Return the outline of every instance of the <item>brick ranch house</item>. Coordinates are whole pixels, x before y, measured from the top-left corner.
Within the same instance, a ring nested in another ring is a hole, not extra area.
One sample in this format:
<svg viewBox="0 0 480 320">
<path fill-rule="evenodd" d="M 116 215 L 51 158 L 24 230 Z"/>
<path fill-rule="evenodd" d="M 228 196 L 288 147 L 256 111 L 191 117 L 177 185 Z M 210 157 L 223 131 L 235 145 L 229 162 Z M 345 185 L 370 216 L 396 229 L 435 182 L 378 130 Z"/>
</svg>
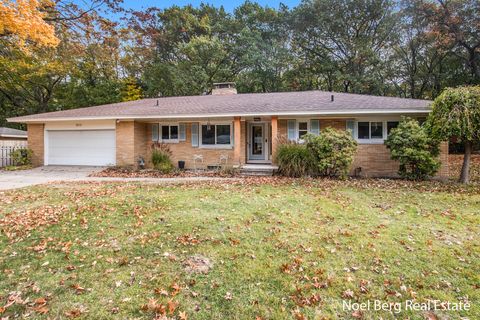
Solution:
<svg viewBox="0 0 480 320">
<path fill-rule="evenodd" d="M 28 128 L 28 144 L 34 155 L 34 165 L 98 165 L 136 166 L 141 156 L 149 167 L 153 142 L 169 144 L 174 164 L 181 160 L 185 162 L 185 168 L 216 166 L 225 162 L 231 165 L 262 164 L 271 165 L 275 158 L 275 151 L 279 141 L 286 139 L 299 141 L 308 132 L 319 135 L 326 126 L 350 131 L 359 144 L 351 173 L 372 177 L 396 176 L 398 163 L 390 159 L 390 154 L 383 143 L 391 129 L 397 125 L 402 115 L 424 120 L 430 111 L 430 101 L 317 91 L 246 94 L 237 94 L 232 83 L 216 84 L 211 95 L 156 98 L 10 118 L 10 122 L 26 123 Z M 448 145 L 444 143 L 441 149 L 442 167 L 438 174 L 441 178 L 448 174 Z"/>
</svg>

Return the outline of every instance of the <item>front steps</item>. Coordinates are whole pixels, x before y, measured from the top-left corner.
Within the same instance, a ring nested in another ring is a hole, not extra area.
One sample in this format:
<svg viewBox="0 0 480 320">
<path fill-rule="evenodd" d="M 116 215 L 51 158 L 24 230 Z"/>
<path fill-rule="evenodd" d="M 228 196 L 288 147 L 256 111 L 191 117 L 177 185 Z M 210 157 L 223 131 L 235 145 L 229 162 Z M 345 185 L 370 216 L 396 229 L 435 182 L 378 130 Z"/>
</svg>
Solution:
<svg viewBox="0 0 480 320">
<path fill-rule="evenodd" d="M 240 174 L 246 176 L 272 176 L 274 173 L 278 168 L 279 167 L 269 164 L 246 164 L 242 166 L 240 170 Z"/>
</svg>

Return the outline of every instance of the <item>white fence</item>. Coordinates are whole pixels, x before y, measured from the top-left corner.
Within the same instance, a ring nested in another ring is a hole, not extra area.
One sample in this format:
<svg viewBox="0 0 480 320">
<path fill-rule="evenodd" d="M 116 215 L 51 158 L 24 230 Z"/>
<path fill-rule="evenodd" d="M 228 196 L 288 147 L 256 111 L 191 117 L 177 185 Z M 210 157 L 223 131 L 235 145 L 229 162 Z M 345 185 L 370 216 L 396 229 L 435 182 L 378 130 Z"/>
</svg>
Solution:
<svg viewBox="0 0 480 320">
<path fill-rule="evenodd" d="M 11 141 L 5 140 L 7 141 L 0 141 L 0 167 L 8 166 L 10 165 L 14 165 L 10 155 L 12 151 L 17 150 L 15 149 L 26 148 L 27 146 L 27 142 L 25 141 Z"/>
</svg>

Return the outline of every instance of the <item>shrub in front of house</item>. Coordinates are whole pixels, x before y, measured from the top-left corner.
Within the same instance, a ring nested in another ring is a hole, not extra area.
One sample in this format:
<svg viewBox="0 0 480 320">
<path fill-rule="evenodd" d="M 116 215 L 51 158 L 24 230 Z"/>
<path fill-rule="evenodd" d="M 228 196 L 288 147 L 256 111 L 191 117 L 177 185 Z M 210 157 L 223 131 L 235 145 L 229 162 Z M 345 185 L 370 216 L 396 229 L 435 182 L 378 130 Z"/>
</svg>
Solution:
<svg viewBox="0 0 480 320">
<path fill-rule="evenodd" d="M 311 168 L 313 159 L 310 153 L 307 149 L 305 145 L 300 144 L 292 142 L 286 142 L 279 144 L 276 154 L 276 162 L 278 166 L 278 173 L 285 176 L 292 177 L 300 177 L 308 175 L 311 173 Z"/>
<path fill-rule="evenodd" d="M 332 128 L 327 128 L 322 130 L 320 135 L 307 134 L 304 138 L 306 147 L 313 159 L 313 166 L 315 173 L 322 176 L 337 177 L 344 178 L 347 176 L 355 155 L 357 147 L 357 143 L 349 132 Z"/>
<path fill-rule="evenodd" d="M 435 175 L 440 166 L 440 162 L 437 157 L 440 151 L 439 146 L 439 142 L 429 136 L 425 129 L 414 119 L 407 118 L 403 118 L 398 127 L 392 130 L 384 143 L 391 152 L 391 159 L 400 161 L 400 165 L 398 173 L 402 178 L 414 180 L 422 180 Z"/>
<path fill-rule="evenodd" d="M 31 149 L 25 148 L 21 148 L 15 150 L 10 153 L 10 156 L 14 165 L 19 166 L 28 166 L 32 164 L 32 159 L 33 153 Z"/>
<path fill-rule="evenodd" d="M 171 159 L 171 152 L 167 145 L 159 144 L 157 143 L 153 145 L 152 150 L 151 160 L 154 168 L 164 173 L 171 173 L 174 169 Z"/>
</svg>

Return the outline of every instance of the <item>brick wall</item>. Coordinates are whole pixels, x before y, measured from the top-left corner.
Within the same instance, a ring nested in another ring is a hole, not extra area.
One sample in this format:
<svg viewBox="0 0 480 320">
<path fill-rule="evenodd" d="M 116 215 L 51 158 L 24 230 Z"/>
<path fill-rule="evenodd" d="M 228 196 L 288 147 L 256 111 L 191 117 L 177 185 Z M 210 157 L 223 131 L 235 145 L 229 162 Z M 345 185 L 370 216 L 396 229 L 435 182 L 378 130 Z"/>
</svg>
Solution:
<svg viewBox="0 0 480 320">
<path fill-rule="evenodd" d="M 119 166 L 130 166 L 135 164 L 134 158 L 135 154 L 135 147 L 134 140 L 135 136 L 134 127 L 134 121 L 121 121 L 116 123 L 116 164 Z"/>
<path fill-rule="evenodd" d="M 361 168 L 361 172 L 357 172 L 360 176 L 367 177 L 396 177 L 399 165 L 397 161 L 390 160 L 390 151 L 382 144 L 358 144 L 357 151 L 352 165 L 350 174 L 355 175 L 355 168 Z"/>
<path fill-rule="evenodd" d="M 147 153 L 148 142 L 147 135 L 147 126 L 149 126 L 145 123 L 134 122 L 134 127 L 134 164 L 136 165 L 138 162 L 139 157 L 143 157 L 146 161 Z"/>
<path fill-rule="evenodd" d="M 350 174 L 355 175 L 355 168 L 361 167 L 360 176 L 369 177 L 398 177 L 399 162 L 391 160 L 389 151 L 384 144 L 360 144 L 357 149 L 357 153 L 351 168 Z M 443 142 L 440 147 L 440 156 L 441 166 L 436 176 L 438 178 L 448 178 L 448 142 Z"/>
<path fill-rule="evenodd" d="M 28 143 L 28 147 L 33 151 L 32 162 L 32 166 L 42 166 L 44 163 L 44 124 L 28 124 L 27 126 L 28 140 L 27 138 Z"/>
<path fill-rule="evenodd" d="M 138 160 L 140 156 L 144 157 L 146 160 L 147 154 L 147 124 L 133 121 L 121 121 L 116 124 L 116 161 L 118 166 L 137 166 Z"/>
<path fill-rule="evenodd" d="M 350 175 L 355 175 L 355 168 L 361 167 L 360 175 L 367 177 L 398 177 L 397 173 L 399 165 L 397 161 L 390 160 L 390 151 L 382 144 L 359 144 L 357 150 L 351 169 Z M 441 150 L 440 159 L 442 164 L 437 174 L 438 178 L 448 178 L 448 143 L 441 143 Z M 333 127 L 344 131 L 346 127 L 346 120 L 340 119 L 329 119 L 327 120 L 320 120 L 320 126 L 321 130 L 327 127 Z M 278 129 L 280 137 L 287 138 L 287 120 L 278 120 Z"/>
<path fill-rule="evenodd" d="M 441 166 L 438 172 L 437 173 L 437 177 L 444 178 L 448 178 L 449 176 L 449 161 L 448 163 L 449 157 L 449 147 L 448 142 L 442 142 L 440 146 L 440 156 Z"/>
<path fill-rule="evenodd" d="M 179 160 L 184 160 L 186 169 L 194 169 L 194 164 L 193 159 L 194 155 L 203 155 L 203 163 L 197 161 L 197 168 L 205 168 L 209 165 L 218 165 L 220 162 L 220 155 L 228 155 L 228 164 L 233 165 L 237 165 L 234 162 L 234 149 L 210 149 L 206 148 L 192 147 L 191 142 L 191 123 L 185 123 L 186 131 L 186 140 L 175 143 L 171 143 L 167 144 L 172 154 L 171 159 L 174 165 L 177 166 Z M 245 121 L 241 121 L 240 162 L 244 165 L 246 157 L 246 128 Z M 145 159 L 148 167 L 152 167 L 151 158 L 152 145 L 151 132 L 152 126 L 148 123 L 147 128 L 147 150 Z"/>
</svg>

